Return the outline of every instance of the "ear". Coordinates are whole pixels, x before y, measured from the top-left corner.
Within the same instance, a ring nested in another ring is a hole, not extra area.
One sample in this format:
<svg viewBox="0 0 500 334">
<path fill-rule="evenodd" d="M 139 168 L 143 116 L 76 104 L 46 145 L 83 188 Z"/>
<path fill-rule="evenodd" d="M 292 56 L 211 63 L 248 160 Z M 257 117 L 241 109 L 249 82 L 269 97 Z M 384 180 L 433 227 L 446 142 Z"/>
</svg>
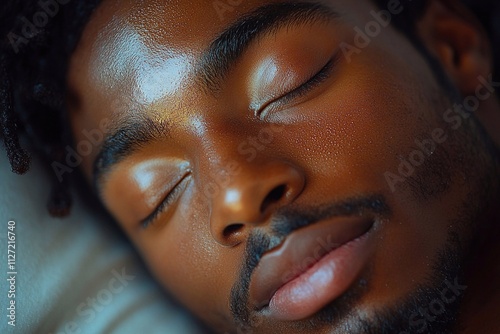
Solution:
<svg viewBox="0 0 500 334">
<path fill-rule="evenodd" d="M 451 80 L 464 96 L 472 95 L 479 84 L 478 76 L 486 77 L 493 72 L 492 57 L 490 44 L 487 34 L 473 14 L 458 0 L 429 0 L 426 10 L 417 23 L 417 33 L 427 48 L 440 62 Z"/>
</svg>

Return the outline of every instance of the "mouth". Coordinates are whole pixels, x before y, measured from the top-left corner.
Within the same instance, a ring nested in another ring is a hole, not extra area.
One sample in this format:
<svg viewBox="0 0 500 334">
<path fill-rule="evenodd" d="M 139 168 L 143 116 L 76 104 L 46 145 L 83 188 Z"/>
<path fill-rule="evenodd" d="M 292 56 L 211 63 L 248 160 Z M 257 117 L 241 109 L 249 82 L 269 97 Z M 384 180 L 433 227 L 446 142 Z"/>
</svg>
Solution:
<svg viewBox="0 0 500 334">
<path fill-rule="evenodd" d="M 288 321 L 302 320 L 313 315 L 344 293 L 356 280 L 361 272 L 365 268 L 372 253 L 374 242 L 371 231 L 374 224 L 374 219 L 365 217 L 342 217 L 322 221 L 294 232 L 279 246 L 264 255 L 255 270 L 251 280 L 249 300 L 254 309 L 266 316 L 277 320 Z"/>
</svg>

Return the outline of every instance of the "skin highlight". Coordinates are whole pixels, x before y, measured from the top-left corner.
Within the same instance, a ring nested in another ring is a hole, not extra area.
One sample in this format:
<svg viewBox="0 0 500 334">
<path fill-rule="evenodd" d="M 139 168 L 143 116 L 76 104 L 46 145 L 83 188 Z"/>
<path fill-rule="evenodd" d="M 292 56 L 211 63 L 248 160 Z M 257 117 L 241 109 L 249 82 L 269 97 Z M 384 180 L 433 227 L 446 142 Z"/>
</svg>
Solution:
<svg viewBox="0 0 500 334">
<path fill-rule="evenodd" d="M 219 21 L 209 2 L 166 1 L 150 0 L 140 4 L 124 0 L 105 0 L 93 15 L 72 58 L 67 84 L 75 97 L 70 109 L 70 120 L 77 143 L 84 129 L 96 129 L 104 118 L 110 121 L 109 139 L 123 126 L 122 139 L 147 134 L 129 155 L 118 158 L 94 182 L 95 164 L 106 142 L 85 159 L 81 169 L 91 183 L 96 184 L 101 200 L 133 242 L 159 282 L 196 315 L 219 332 L 237 332 L 238 328 L 255 325 L 254 333 L 354 333 L 381 326 L 401 304 L 410 307 L 409 296 L 425 304 L 452 279 L 467 279 L 463 310 L 475 304 L 490 283 L 479 280 L 470 269 L 469 257 L 478 255 L 487 269 L 499 251 L 492 240 L 479 249 L 475 245 L 485 231 L 497 236 L 499 213 L 491 204 L 499 201 L 499 180 L 498 141 L 493 137 L 500 127 L 498 102 L 494 96 L 482 102 L 477 114 L 455 130 L 442 118 L 448 107 L 475 93 L 479 76 L 487 78 L 491 70 L 491 60 L 483 31 L 441 2 L 432 0 L 417 30 L 430 55 L 442 66 L 444 76 L 451 88 L 442 86 L 427 60 L 403 34 L 389 26 L 348 63 L 340 49 L 341 42 L 354 44 L 355 26 L 364 27 L 375 7 L 370 1 L 311 1 L 339 14 L 327 19 L 325 13 L 312 20 L 295 20 L 266 33 L 250 43 L 219 81 L 216 90 L 207 89 L 206 50 L 227 27 L 251 13 L 278 1 L 245 1 Z M 245 304 L 240 312 L 235 309 L 234 295 L 245 296 L 244 274 L 250 258 L 260 257 L 280 244 L 292 233 L 329 215 L 369 215 L 375 223 L 369 234 L 375 248 L 345 295 L 309 318 L 293 322 L 275 320 Z M 415 140 L 428 139 L 436 128 L 443 128 L 448 138 L 393 192 L 383 174 L 397 169 L 402 159 L 415 150 Z M 482 324 L 460 312 L 460 332 L 471 333 L 481 327 L 496 328 L 492 311 L 499 301 L 498 288 Z M 362 202 L 374 197 L 388 209 L 372 212 L 362 206 L 352 212 L 334 213 L 335 204 Z M 328 72 L 301 94 L 286 97 L 326 67 Z M 166 210 L 153 216 L 155 210 L 169 193 L 175 193 Z M 470 33 L 471 45 L 460 45 L 456 36 Z M 426 325 L 433 328 L 441 322 L 427 317 Z M 403 317 L 397 321 L 411 328 L 410 319 Z M 207 190 L 207 184 L 215 184 L 215 191 Z M 268 137 L 258 136 L 266 129 Z"/>
</svg>

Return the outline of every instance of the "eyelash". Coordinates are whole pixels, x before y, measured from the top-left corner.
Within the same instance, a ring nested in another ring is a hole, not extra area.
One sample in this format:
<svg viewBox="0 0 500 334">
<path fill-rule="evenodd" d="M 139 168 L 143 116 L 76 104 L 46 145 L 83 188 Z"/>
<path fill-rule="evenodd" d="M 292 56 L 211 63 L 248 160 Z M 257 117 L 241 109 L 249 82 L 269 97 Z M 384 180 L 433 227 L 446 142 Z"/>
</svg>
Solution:
<svg viewBox="0 0 500 334">
<path fill-rule="evenodd" d="M 188 176 L 183 177 L 165 197 L 162 201 L 149 216 L 144 219 L 140 222 L 141 228 L 144 229 L 148 228 L 149 226 L 153 226 L 158 220 L 159 216 L 176 200 L 185 187 L 184 184 Z"/>
<path fill-rule="evenodd" d="M 266 114 L 266 109 L 272 108 L 272 107 L 276 102 L 282 105 L 294 100 L 303 96 L 309 92 L 317 86 L 327 80 L 330 76 L 333 69 L 339 60 L 339 55 L 337 52 L 326 64 L 323 68 L 307 81 L 296 88 L 276 99 L 263 106 L 257 114 L 260 118 L 265 112 Z"/>
</svg>

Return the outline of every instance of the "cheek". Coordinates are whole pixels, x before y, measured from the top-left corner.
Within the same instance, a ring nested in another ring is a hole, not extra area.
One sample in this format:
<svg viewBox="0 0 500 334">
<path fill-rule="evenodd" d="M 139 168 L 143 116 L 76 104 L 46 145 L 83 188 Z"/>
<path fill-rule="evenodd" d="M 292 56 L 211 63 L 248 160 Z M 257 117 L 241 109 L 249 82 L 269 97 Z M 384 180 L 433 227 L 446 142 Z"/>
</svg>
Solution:
<svg viewBox="0 0 500 334">
<path fill-rule="evenodd" d="M 406 294 L 414 288 L 414 282 L 423 282 L 433 262 L 445 243 L 448 234 L 447 219 L 457 214 L 447 209 L 460 200 L 449 195 L 438 202 L 424 204 L 415 202 L 408 188 L 398 189 L 396 193 L 392 192 L 384 176 L 386 172 L 397 173 L 402 157 L 406 158 L 415 147 L 415 140 L 427 138 L 433 129 L 441 126 L 442 106 L 436 103 L 436 94 L 441 91 L 422 60 L 418 58 L 409 62 L 416 67 L 412 68 L 388 55 L 369 53 L 370 60 L 364 61 L 363 54 L 359 61 L 350 64 L 348 70 L 339 73 L 338 84 L 321 97 L 311 102 L 302 112 L 307 114 L 302 119 L 309 119 L 305 131 L 297 127 L 295 134 L 301 141 L 302 149 L 298 157 L 307 156 L 311 186 L 316 193 L 342 197 L 370 192 L 384 193 L 391 202 L 394 219 L 386 225 L 386 232 L 374 262 L 373 285 L 377 287 L 371 297 L 390 300 Z"/>
<path fill-rule="evenodd" d="M 417 97 L 423 94 L 421 84 L 422 78 L 407 79 L 402 73 L 409 71 L 403 67 L 398 69 L 397 63 L 388 72 L 374 65 L 378 60 L 377 54 L 370 54 L 370 62 L 342 64 L 330 88 L 323 94 L 292 111 L 299 120 L 293 130 L 288 132 L 293 139 L 287 138 L 286 142 L 301 143 L 295 157 L 309 168 L 310 180 L 317 182 L 317 186 L 324 187 L 326 192 L 331 192 L 334 186 L 340 196 L 385 190 L 388 186 L 384 176 L 384 172 L 394 170 L 400 163 L 398 156 L 406 153 L 420 133 L 428 126 L 428 122 L 422 122 L 421 118 L 430 118 L 431 107 Z"/>
<path fill-rule="evenodd" d="M 183 304 L 198 316 L 210 323 L 221 317 L 220 314 L 227 314 L 227 306 L 229 302 L 229 293 L 236 279 L 243 254 L 243 249 L 228 249 L 218 245 L 211 236 L 209 229 L 209 218 L 208 211 L 204 205 L 195 205 L 203 200 L 198 197 L 184 201 L 179 209 L 168 226 L 163 227 L 146 238 L 144 243 L 138 242 L 137 246 L 157 280 Z M 195 188 L 186 195 L 196 194 Z"/>
</svg>

